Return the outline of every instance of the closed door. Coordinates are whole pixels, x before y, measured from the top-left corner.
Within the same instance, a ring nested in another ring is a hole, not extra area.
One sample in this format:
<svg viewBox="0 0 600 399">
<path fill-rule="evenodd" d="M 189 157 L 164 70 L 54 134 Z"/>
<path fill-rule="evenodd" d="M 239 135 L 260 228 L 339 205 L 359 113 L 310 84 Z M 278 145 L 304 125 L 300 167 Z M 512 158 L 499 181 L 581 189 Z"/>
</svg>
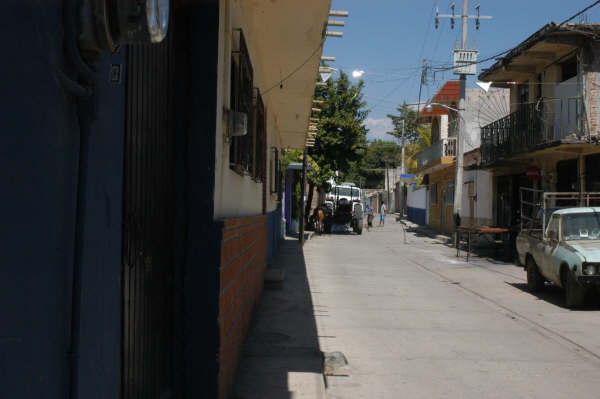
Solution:
<svg viewBox="0 0 600 399">
<path fill-rule="evenodd" d="M 446 214 L 445 195 L 445 191 L 442 190 L 441 194 L 440 213 L 441 217 L 440 222 L 440 232 L 445 235 L 446 229 Z"/>
<path fill-rule="evenodd" d="M 122 398 L 170 398 L 173 394 L 173 334 L 174 300 L 173 277 L 174 183 L 175 159 L 172 95 L 171 39 L 160 44 L 127 46 L 127 111 L 125 147 L 123 215 L 124 213 L 122 274 L 123 280 Z"/>
<path fill-rule="evenodd" d="M 474 184 L 475 183 L 472 182 L 468 183 L 468 187 L 469 209 L 469 216 L 471 225 L 475 225 L 475 195 Z"/>
</svg>

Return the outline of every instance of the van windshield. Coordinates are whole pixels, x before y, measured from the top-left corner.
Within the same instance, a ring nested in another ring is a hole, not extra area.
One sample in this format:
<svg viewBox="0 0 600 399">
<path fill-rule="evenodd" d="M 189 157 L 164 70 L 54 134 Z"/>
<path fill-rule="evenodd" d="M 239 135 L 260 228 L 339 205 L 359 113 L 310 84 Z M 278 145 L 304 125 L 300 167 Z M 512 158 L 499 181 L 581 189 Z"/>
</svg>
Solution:
<svg viewBox="0 0 600 399">
<path fill-rule="evenodd" d="M 345 196 L 360 197 L 360 191 L 358 188 L 344 187 L 339 186 L 334 189 L 334 195 L 336 194 L 340 196 Z"/>
<path fill-rule="evenodd" d="M 600 240 L 600 213 L 592 212 L 594 213 L 587 213 L 567 214 L 562 216 L 562 239 L 566 241 L 573 240 Z"/>
</svg>

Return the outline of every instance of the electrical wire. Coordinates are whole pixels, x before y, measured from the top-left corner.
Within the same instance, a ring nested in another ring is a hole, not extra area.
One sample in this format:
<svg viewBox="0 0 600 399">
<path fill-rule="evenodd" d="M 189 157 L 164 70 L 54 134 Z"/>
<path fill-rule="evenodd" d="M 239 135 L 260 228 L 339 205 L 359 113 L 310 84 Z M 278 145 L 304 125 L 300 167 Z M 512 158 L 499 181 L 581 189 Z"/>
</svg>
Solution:
<svg viewBox="0 0 600 399">
<path fill-rule="evenodd" d="M 277 87 L 281 87 L 283 84 L 285 82 L 293 76 L 305 66 L 322 48 L 324 44 L 325 39 L 323 38 L 318 46 L 304 62 L 283 78 L 278 81 L 279 82 L 265 90 L 261 95 L 264 96 Z"/>
<path fill-rule="evenodd" d="M 559 30 L 562 26 L 571 21 L 577 17 L 585 13 L 585 12 L 599 4 L 600 4 L 600 0 L 598 0 L 593 3 L 557 25 L 546 34 L 550 34 Z M 468 63 L 470 65 L 475 64 L 475 65 L 483 63 L 503 56 L 512 51 L 514 49 L 510 49 L 506 50 L 493 55 L 474 62 Z M 454 66 L 447 66 L 449 67 L 439 68 L 435 70 L 441 71 L 445 71 L 454 69 Z"/>
</svg>

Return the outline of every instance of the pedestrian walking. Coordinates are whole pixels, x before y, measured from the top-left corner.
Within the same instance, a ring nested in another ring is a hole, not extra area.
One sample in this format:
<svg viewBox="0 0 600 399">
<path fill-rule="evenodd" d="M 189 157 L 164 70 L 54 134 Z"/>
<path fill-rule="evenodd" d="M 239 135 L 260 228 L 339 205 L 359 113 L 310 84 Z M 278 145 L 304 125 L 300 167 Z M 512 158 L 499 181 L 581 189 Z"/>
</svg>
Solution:
<svg viewBox="0 0 600 399">
<path fill-rule="evenodd" d="M 385 222 L 385 215 L 387 208 L 384 201 L 382 201 L 382 204 L 380 208 L 380 219 L 379 226 L 384 226 Z"/>
<path fill-rule="evenodd" d="M 368 205 L 367 206 L 367 231 L 370 231 L 373 226 L 374 213 L 373 208 L 372 206 Z"/>
</svg>

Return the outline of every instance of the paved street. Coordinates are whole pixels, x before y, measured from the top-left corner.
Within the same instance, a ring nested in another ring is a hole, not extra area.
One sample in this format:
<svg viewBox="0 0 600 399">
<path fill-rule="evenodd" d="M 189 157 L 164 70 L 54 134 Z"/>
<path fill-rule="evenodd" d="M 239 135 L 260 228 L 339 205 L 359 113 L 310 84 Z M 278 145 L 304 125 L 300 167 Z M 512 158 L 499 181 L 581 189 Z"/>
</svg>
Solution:
<svg viewBox="0 0 600 399">
<path fill-rule="evenodd" d="M 342 351 L 349 361 L 348 375 L 326 377 L 328 398 L 597 398 L 600 391 L 600 307 L 592 304 L 583 310 L 571 311 L 563 307 L 561 291 L 551 288 L 538 297 L 526 292 L 524 270 L 513 265 L 492 262 L 475 256 L 469 264 L 455 257 L 455 251 L 432 237 L 407 233 L 408 244 L 404 244 L 401 225 L 389 218 L 386 226 L 361 235 L 324 235 L 308 241 L 304 248 L 308 277 L 321 350 L 325 352 Z"/>
</svg>

